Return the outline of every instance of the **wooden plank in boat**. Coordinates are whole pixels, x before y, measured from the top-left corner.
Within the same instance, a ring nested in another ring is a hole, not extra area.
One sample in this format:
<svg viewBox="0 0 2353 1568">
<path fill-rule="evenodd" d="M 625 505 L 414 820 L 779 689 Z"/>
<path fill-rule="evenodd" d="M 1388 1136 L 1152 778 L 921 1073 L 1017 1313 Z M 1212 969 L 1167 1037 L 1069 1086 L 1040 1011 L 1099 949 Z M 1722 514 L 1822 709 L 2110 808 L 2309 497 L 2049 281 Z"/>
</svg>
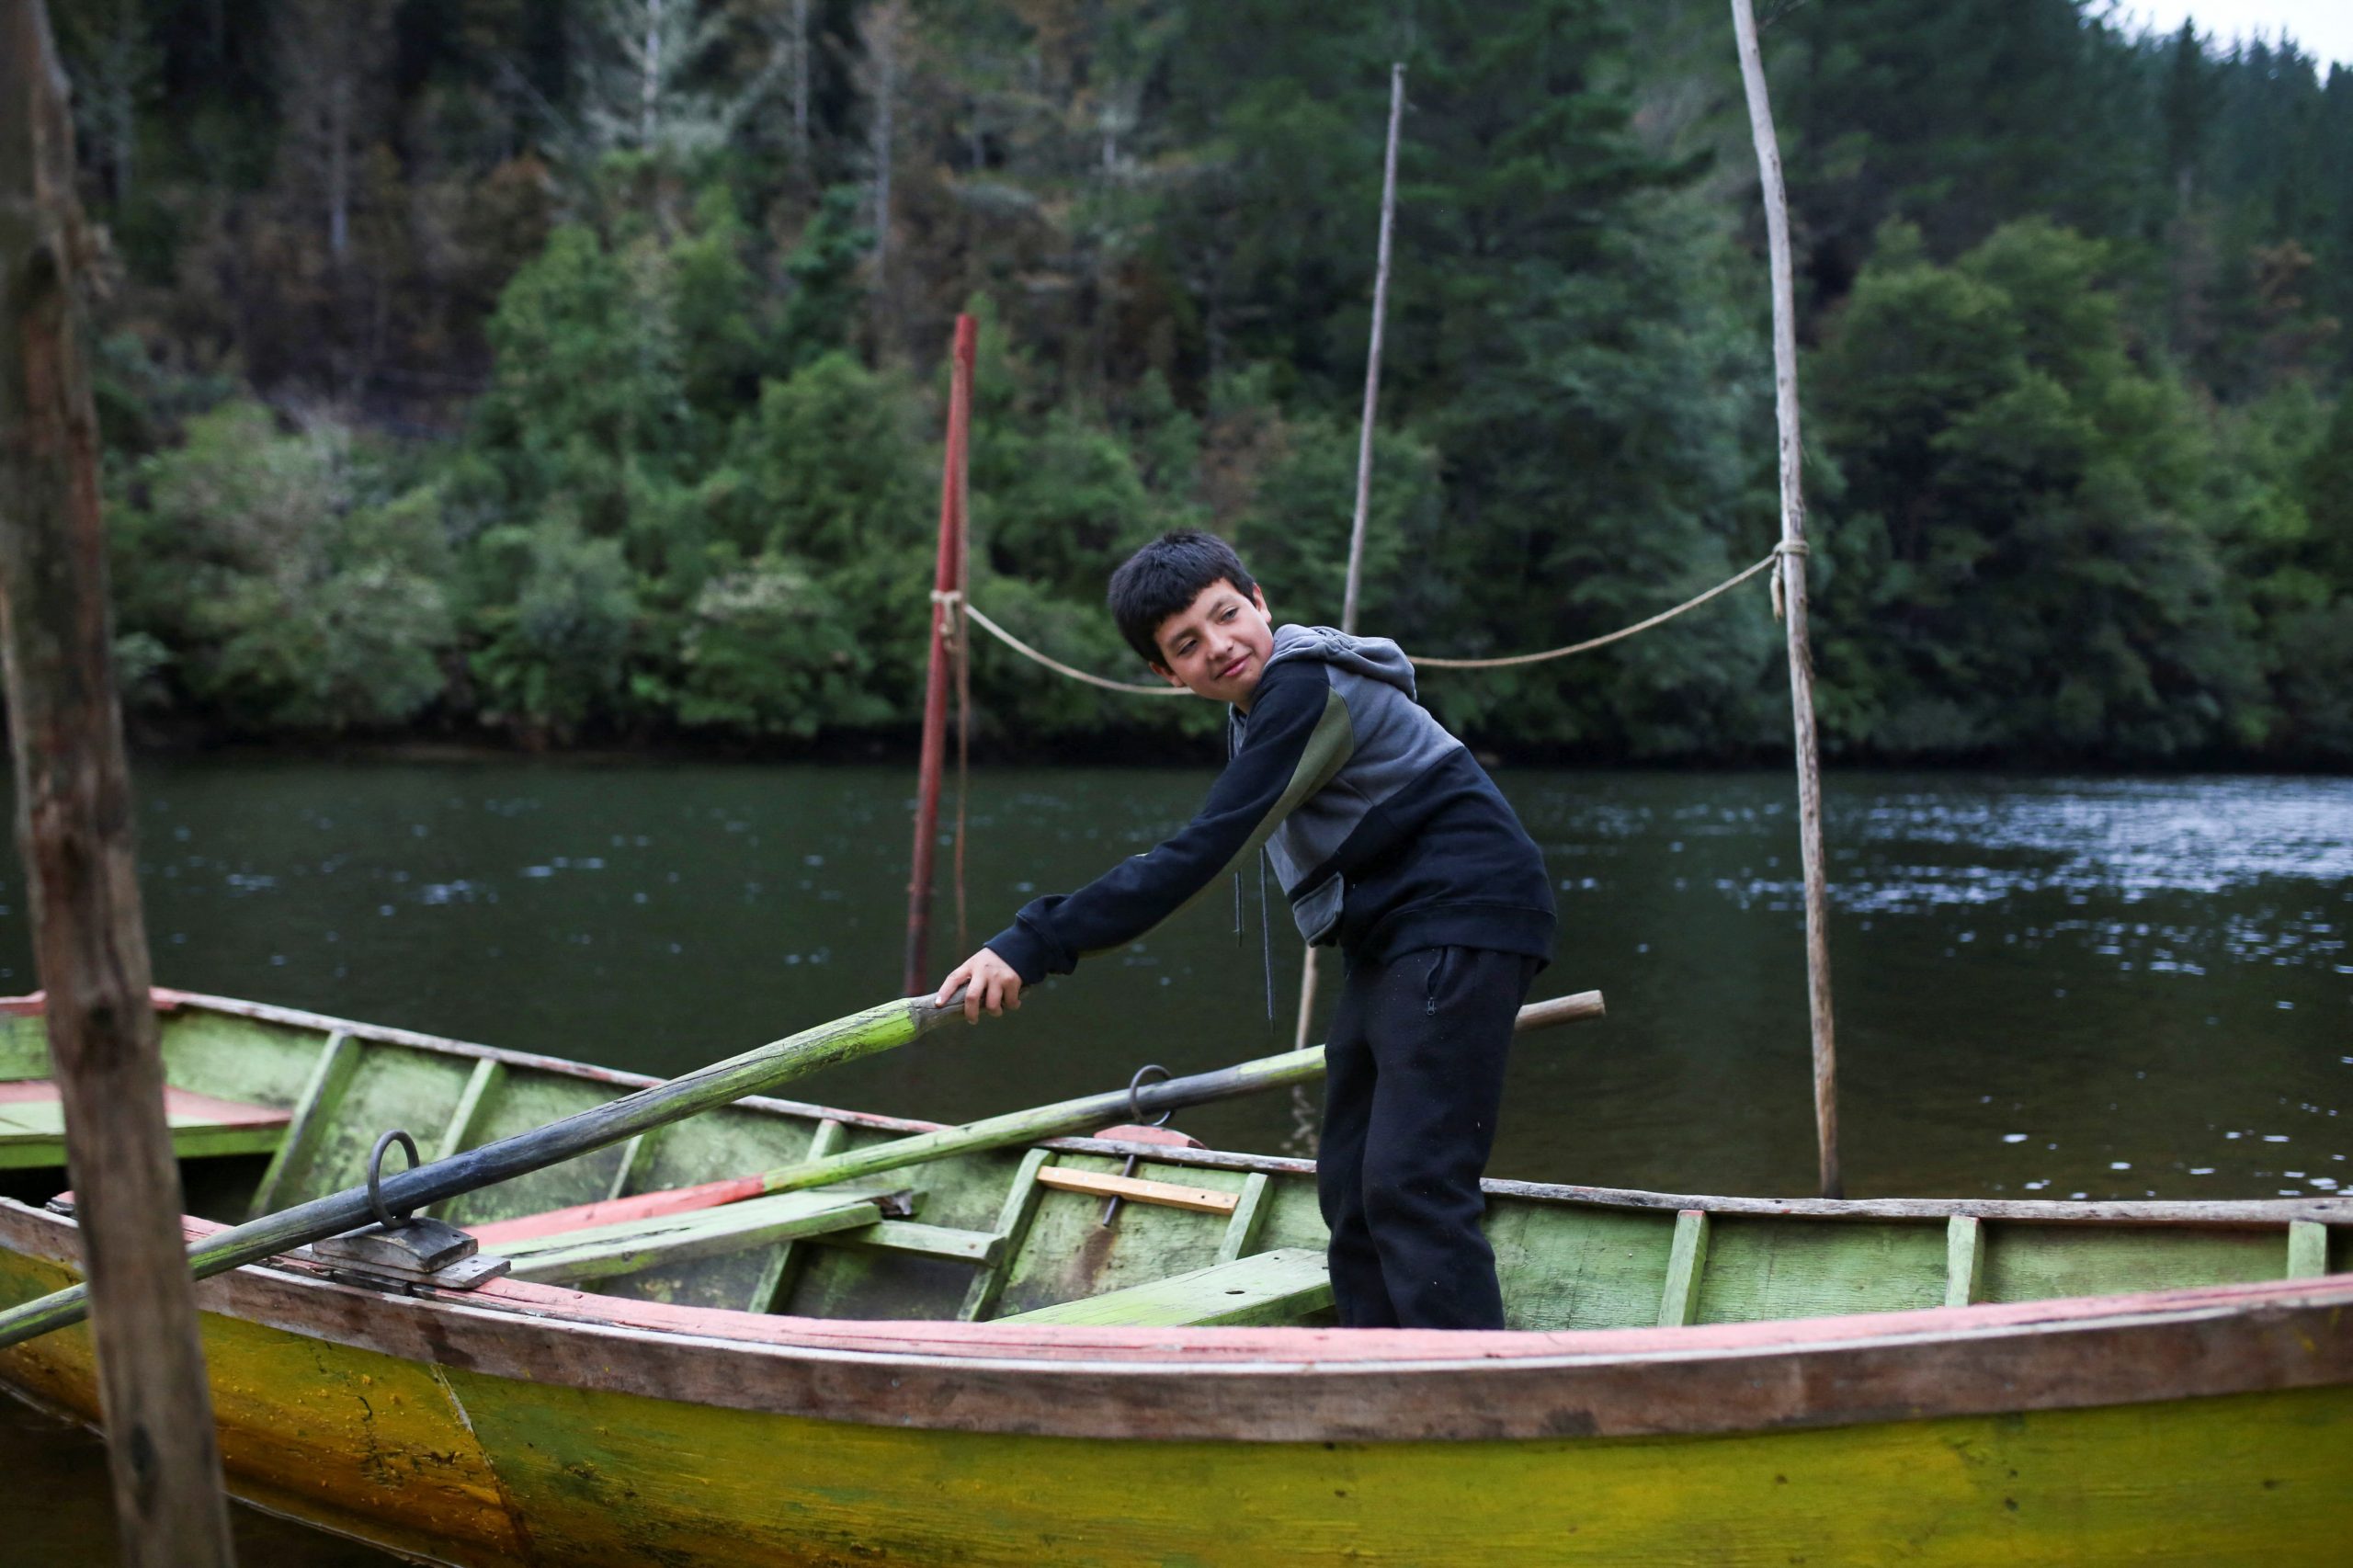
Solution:
<svg viewBox="0 0 2353 1568">
<path fill-rule="evenodd" d="M 785 1193 L 714 1209 L 589 1228 L 574 1233 L 514 1240 L 500 1250 L 513 1261 L 513 1278 L 535 1280 L 575 1280 L 634 1274 L 654 1267 L 723 1252 L 737 1252 L 771 1243 L 872 1224 L 882 1218 L 887 1200 L 882 1194 Z"/>
<path fill-rule="evenodd" d="M 1255 1173 L 1246 1178 L 1220 1247 L 1217 1260 L 1220 1264 L 1235 1262 L 1257 1250 L 1257 1242 L 1272 1207 L 1269 1176 L 1264 1173 Z"/>
<path fill-rule="evenodd" d="M 292 1121 L 255 1192 L 248 1210 L 255 1216 L 283 1207 L 291 1179 L 309 1164 L 320 1145 L 356 1071 L 362 1047 L 348 1032 L 337 1030 L 329 1035 L 319 1051 L 305 1085 L 297 1098 Z"/>
<path fill-rule="evenodd" d="M 994 1310 L 1006 1283 L 1007 1260 L 1018 1250 L 1036 1214 L 1044 1190 L 1036 1178 L 1057 1156 L 1051 1151 L 1034 1148 L 1027 1152 L 1009 1186 L 995 1229 L 1001 1244 L 998 1257 L 984 1266 L 970 1286 L 958 1315 L 961 1322 L 978 1322 L 986 1318 Z"/>
<path fill-rule="evenodd" d="M 2287 1278 L 2320 1278 L 2327 1273 L 2328 1227 L 2316 1222 L 2298 1221 L 2289 1224 Z"/>
<path fill-rule="evenodd" d="M 1949 1221 L 1947 1230 L 1947 1278 L 1945 1306 L 1963 1306 L 1974 1304 L 1983 1299 L 1985 1244 L 1983 1223 L 1974 1216 L 1955 1215 Z"/>
<path fill-rule="evenodd" d="M 779 1244 L 762 1263 L 741 1303 L 745 1310 L 764 1312 L 774 1312 L 790 1290 L 793 1274 L 806 1256 L 805 1249 L 790 1241 Z M 821 1119 L 812 1137 L 805 1158 L 812 1160 L 822 1158 L 838 1150 L 847 1138 L 844 1125 L 835 1119 Z"/>
<path fill-rule="evenodd" d="M 1159 1327 L 1180 1326 L 1256 1326 L 1293 1323 L 1330 1304 L 1332 1296 L 1325 1255 L 1304 1248 L 1285 1248 L 1175 1276 L 1169 1278 L 1047 1307 L 997 1320 L 1006 1324 L 1053 1324 Z"/>
<path fill-rule="evenodd" d="M 1704 1210 L 1689 1210 L 1678 1212 L 1671 1242 L 1667 1272 L 1657 1319 L 1658 1327 L 1685 1326 L 1696 1322 L 1701 1282 L 1706 1264 L 1710 1223 Z"/>
<path fill-rule="evenodd" d="M 289 1110 L 255 1105 L 167 1086 L 164 1092 L 175 1157 L 194 1158 L 239 1153 L 268 1153 L 278 1147 L 293 1115 Z M 65 1165 L 63 1110 L 54 1081 L 45 1079 L 0 1082 L 0 1169 L 41 1168 Z"/>
<path fill-rule="evenodd" d="M 1041 1184 L 1051 1188 L 1212 1213 L 1232 1215 L 1239 1203 L 1239 1194 L 1118 1175 L 1053 1166 L 1040 1169 L 1036 1179 Z"/>
<path fill-rule="evenodd" d="M 810 1238 L 826 1244 L 861 1246 L 933 1256 L 987 1267 L 1002 1261 L 1004 1240 L 993 1232 L 976 1231 L 904 1221 L 881 1220 L 871 1224 L 825 1233 Z"/>
</svg>

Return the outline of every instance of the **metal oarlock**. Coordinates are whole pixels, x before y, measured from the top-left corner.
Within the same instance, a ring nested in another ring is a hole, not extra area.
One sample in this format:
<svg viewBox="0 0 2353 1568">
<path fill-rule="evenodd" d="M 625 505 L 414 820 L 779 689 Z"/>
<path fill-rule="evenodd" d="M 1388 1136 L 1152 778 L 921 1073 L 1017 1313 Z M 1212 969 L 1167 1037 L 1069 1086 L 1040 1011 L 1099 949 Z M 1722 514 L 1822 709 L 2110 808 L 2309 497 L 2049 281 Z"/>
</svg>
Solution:
<svg viewBox="0 0 2353 1568">
<path fill-rule="evenodd" d="M 1143 1117 L 1138 1096 L 1149 1074 L 1158 1074 L 1157 1081 L 1167 1081 L 1171 1075 L 1167 1069 L 1158 1064 L 1146 1064 L 1136 1071 L 1128 1087 L 1128 1104 L 1131 1124 L 1152 1127 L 1165 1126 L 1173 1115 L 1173 1108 L 1147 1122 Z M 1122 1197 L 1115 1195 L 1108 1199 L 1098 1226 L 1108 1228 L 1116 1218 L 1123 1202 Z M 1131 1153 L 1125 1160 L 1121 1173 L 1122 1176 L 1132 1176 L 1139 1157 Z"/>
<path fill-rule="evenodd" d="M 508 1271 L 512 1265 L 505 1257 L 481 1256 L 475 1236 L 438 1220 L 393 1212 L 386 1204 L 381 1191 L 383 1157 L 395 1142 L 404 1148 L 411 1169 L 420 1163 L 415 1141 L 403 1129 L 383 1132 L 371 1149 L 367 1166 L 367 1200 L 376 1223 L 297 1249 L 289 1256 L 323 1266 L 332 1277 L 347 1283 L 380 1289 L 407 1290 L 423 1285 L 443 1290 L 469 1290 Z"/>
</svg>

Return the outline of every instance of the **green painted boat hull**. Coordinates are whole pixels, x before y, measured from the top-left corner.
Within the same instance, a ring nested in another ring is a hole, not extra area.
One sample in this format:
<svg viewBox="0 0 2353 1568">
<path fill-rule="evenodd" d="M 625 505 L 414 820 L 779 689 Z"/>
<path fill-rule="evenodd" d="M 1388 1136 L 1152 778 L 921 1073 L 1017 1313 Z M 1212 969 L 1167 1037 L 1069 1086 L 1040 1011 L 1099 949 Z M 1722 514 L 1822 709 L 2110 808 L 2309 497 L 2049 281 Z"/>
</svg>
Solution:
<svg viewBox="0 0 2353 1568">
<path fill-rule="evenodd" d="M 1359 1335 L 1323 1328 L 1306 1293 L 1290 1327 L 1227 1329 L 1013 1322 L 1023 1314 L 1323 1244 L 1309 1168 L 1296 1162 L 1072 1139 L 912 1166 L 900 1176 L 915 1219 L 782 1238 L 585 1281 L 596 1294 L 517 1283 L 419 1300 L 335 1282 L 296 1264 L 244 1269 L 201 1287 L 207 1348 L 231 1487 L 244 1500 L 420 1559 L 465 1564 L 1093 1563 L 2340 1562 L 2353 1514 L 2353 1208 L 2331 1199 L 2196 1206 L 1774 1202 L 1491 1184 L 1490 1221 L 1514 1334 Z M 278 1206 L 347 1186 L 378 1131 L 405 1125 L 429 1148 L 478 1143 L 638 1087 L 643 1079 L 256 1006 L 183 997 L 164 1021 L 173 1083 L 294 1113 L 265 1190 Z M 472 1223 L 722 1178 L 925 1130 L 927 1123 L 759 1100 L 450 1205 Z M 0 1204 L 0 1307 L 71 1282 L 71 1221 Z M 96 1420 L 86 1331 L 74 1327 L 0 1354 L 0 1380 L 47 1405 Z M 1100 1199 L 1037 1184 L 1041 1166 L 1114 1174 L 1132 1149 L 1141 1176 L 1235 1196 L 1232 1214 L 1131 1202 L 1105 1232 Z"/>
</svg>

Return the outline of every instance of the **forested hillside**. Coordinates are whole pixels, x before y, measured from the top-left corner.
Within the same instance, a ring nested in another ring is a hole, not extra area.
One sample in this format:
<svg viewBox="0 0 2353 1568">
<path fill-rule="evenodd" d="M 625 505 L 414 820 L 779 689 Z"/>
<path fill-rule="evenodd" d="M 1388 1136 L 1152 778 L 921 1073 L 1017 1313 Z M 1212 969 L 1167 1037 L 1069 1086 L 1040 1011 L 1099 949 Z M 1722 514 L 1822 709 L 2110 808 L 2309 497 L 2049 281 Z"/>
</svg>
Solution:
<svg viewBox="0 0 2353 1568">
<path fill-rule="evenodd" d="M 87 203 L 109 237 L 97 317 L 123 665 L 136 722 L 160 736 L 497 735 L 538 744 L 903 736 L 918 710 L 948 330 L 960 308 L 985 321 L 972 464 L 976 601 L 1067 662 L 1134 678 L 1100 596 L 1119 554 L 1164 527 L 1197 521 L 1234 536 L 1286 619 L 1336 618 L 1352 491 L 1390 61 L 1410 72 L 1364 625 L 1427 654 L 1515 653 L 1597 634 L 1660 609 L 1762 555 L 1776 533 L 1762 230 L 1725 6 L 1705 0 L 51 0 L 74 82 Z M 1838 756 L 2131 764 L 2353 765 L 2353 90 L 2293 50 L 2132 36 L 2075 0 L 1762 0 L 1798 238 L 1824 736 Z M 1425 691 L 1448 720 L 1491 746 L 1586 757 L 1742 757 L 1787 744 L 1780 642 L 1760 586 L 1601 654 L 1529 669 L 1430 675 Z M 984 741 L 1008 752 L 1137 741 L 1209 720 L 1206 705 L 1138 702 L 1058 681 L 984 643 L 973 676 Z"/>
</svg>

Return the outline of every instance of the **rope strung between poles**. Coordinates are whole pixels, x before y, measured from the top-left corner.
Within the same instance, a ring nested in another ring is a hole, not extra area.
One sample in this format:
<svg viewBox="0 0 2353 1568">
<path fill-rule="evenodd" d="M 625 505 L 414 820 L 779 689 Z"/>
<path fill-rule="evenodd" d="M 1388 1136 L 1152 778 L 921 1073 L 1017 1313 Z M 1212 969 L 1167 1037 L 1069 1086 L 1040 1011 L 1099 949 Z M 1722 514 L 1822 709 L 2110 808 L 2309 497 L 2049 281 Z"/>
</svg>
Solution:
<svg viewBox="0 0 2353 1568">
<path fill-rule="evenodd" d="M 1184 687 L 1161 685 L 1142 685 L 1119 682 L 1078 669 L 1059 661 L 1025 643 L 967 600 L 961 605 L 964 615 L 1014 651 L 1059 674 L 1107 690 L 1142 696 L 1168 697 L 1188 695 Z M 934 589 L 935 600 L 944 597 Z"/>
<path fill-rule="evenodd" d="M 1806 557 L 1810 552 L 1804 541 L 1782 541 L 1756 563 L 1682 603 L 1630 626 L 1573 644 L 1535 653 L 1480 659 L 1407 655 L 1417 668 L 1481 669 L 1532 665 L 1595 650 L 1654 628 L 1694 609 L 1773 567 L 1784 556 Z M 1136 695 L 1160 697 L 1184 695 L 1184 687 L 1119 682 L 1066 665 L 1026 643 L 988 617 L 961 593 L 932 590 L 933 602 L 959 608 L 965 616 L 1016 652 L 1057 673 L 1103 689 Z M 1781 580 L 1777 574 L 1771 580 L 1775 620 L 1784 618 Z"/>
<path fill-rule="evenodd" d="M 1644 631 L 1679 616 L 1724 593 L 1775 565 L 1782 554 L 1807 554 L 1804 544 L 1778 544 L 1765 558 L 1690 599 L 1637 623 L 1584 642 L 1536 653 L 1482 659 L 1460 659 L 1408 655 L 1415 667 L 1474 669 L 1525 665 L 1592 651 Z M 1782 613 L 1778 575 L 1774 580 L 1774 614 L 1779 620 Z"/>
</svg>

